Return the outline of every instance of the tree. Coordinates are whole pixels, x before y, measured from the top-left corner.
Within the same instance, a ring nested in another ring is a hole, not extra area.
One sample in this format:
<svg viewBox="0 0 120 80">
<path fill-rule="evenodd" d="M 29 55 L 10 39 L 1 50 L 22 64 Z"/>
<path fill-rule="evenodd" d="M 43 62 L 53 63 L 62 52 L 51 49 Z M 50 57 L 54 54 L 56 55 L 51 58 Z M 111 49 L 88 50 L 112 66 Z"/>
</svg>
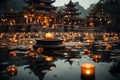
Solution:
<svg viewBox="0 0 120 80">
<path fill-rule="evenodd" d="M 102 9 L 104 9 L 104 13 L 107 13 L 110 17 L 112 21 L 112 26 L 110 26 L 111 30 L 113 31 L 120 32 L 120 27 L 119 29 L 120 23 L 119 24 L 120 20 L 120 14 L 119 16 L 120 12 L 120 8 L 119 10 L 120 6 L 119 3 L 120 5 L 120 0 L 100 0 L 96 5 L 91 11 L 97 14 L 100 14 L 98 13 L 102 14 L 100 13 Z"/>
</svg>

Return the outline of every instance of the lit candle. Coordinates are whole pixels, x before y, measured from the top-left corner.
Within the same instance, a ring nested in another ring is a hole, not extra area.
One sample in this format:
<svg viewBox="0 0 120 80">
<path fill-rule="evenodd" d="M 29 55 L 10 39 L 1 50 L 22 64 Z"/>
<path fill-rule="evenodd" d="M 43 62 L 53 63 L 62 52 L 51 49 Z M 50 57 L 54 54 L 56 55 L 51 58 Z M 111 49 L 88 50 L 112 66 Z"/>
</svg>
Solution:
<svg viewBox="0 0 120 80">
<path fill-rule="evenodd" d="M 88 44 L 89 46 L 92 42 L 88 39 L 86 41 L 87 46 Z"/>
<path fill-rule="evenodd" d="M 87 49 L 84 49 L 84 53 L 85 55 L 90 54 L 91 51 Z"/>
<path fill-rule="evenodd" d="M 49 61 L 53 61 L 53 57 L 51 56 L 47 56 L 46 55 L 45 60 L 51 62 Z"/>
<path fill-rule="evenodd" d="M 106 36 L 104 39 L 104 42 L 108 42 L 108 38 Z"/>
<path fill-rule="evenodd" d="M 53 33 L 46 33 L 45 36 L 46 40 L 50 40 L 54 39 L 54 37 Z"/>
<path fill-rule="evenodd" d="M 34 51 L 30 51 L 30 53 L 28 53 L 28 57 L 31 58 L 35 58 L 36 56 L 36 52 Z"/>
<path fill-rule="evenodd" d="M 109 44 L 107 44 L 106 47 L 107 50 L 111 50 L 112 48 L 113 47 Z"/>
<path fill-rule="evenodd" d="M 7 73 L 11 76 L 15 76 L 17 74 L 18 70 L 19 69 L 15 66 L 10 66 L 8 67 L 7 68 Z"/>
<path fill-rule="evenodd" d="M 78 47 L 82 47 L 82 42 L 78 41 L 80 42 L 77 43 Z"/>
<path fill-rule="evenodd" d="M 81 75 L 84 77 L 89 77 L 87 78 L 92 77 L 95 75 L 95 68 L 94 64 L 86 63 L 84 64 L 82 64 L 81 69 Z"/>
<path fill-rule="evenodd" d="M 15 57 L 16 56 L 16 52 L 14 51 L 10 51 L 9 54 L 10 57 Z"/>
<path fill-rule="evenodd" d="M 100 54 L 94 54 L 92 57 L 93 61 L 98 62 L 100 61 L 102 57 L 101 56 Z"/>
<path fill-rule="evenodd" d="M 44 49 L 39 47 L 37 50 L 38 53 L 42 53 Z"/>
<path fill-rule="evenodd" d="M 4 48 L 8 47 L 7 46 L 7 43 L 3 42 L 2 42 L 1 46 Z"/>
</svg>

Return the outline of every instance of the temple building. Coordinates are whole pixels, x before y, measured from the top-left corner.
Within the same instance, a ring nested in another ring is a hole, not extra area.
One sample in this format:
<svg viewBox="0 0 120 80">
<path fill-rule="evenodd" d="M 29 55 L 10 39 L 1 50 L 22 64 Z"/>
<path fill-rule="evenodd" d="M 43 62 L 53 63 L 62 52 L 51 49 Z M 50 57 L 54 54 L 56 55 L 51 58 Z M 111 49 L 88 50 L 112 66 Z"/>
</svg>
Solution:
<svg viewBox="0 0 120 80">
<path fill-rule="evenodd" d="M 56 24 L 56 16 L 55 11 L 56 7 L 52 6 L 51 4 L 55 2 L 55 0 L 31 0 L 33 1 L 29 0 L 23 0 L 29 5 L 24 7 L 23 6 L 24 17 L 26 20 L 25 19 L 26 22 L 24 23 L 29 24 L 30 23 L 34 24 L 38 24 L 43 28 L 52 27 L 55 22 Z"/>
<path fill-rule="evenodd" d="M 62 22 L 64 25 L 68 25 L 65 27 L 70 26 L 71 27 L 71 31 L 72 31 L 75 25 L 79 25 L 80 24 L 80 20 L 79 16 L 81 13 L 76 12 L 79 10 L 76 8 L 76 4 L 73 3 L 72 0 L 69 0 L 71 1 L 67 4 L 65 4 L 66 8 L 63 10 L 65 11 L 64 16 Z"/>
<path fill-rule="evenodd" d="M 88 17 L 87 15 L 86 24 L 83 26 L 86 27 L 94 27 L 98 26 L 98 22 L 99 24 L 98 19 L 98 18 L 96 14 L 92 12 L 90 12 Z"/>
<path fill-rule="evenodd" d="M 3 29 L 4 28 L 4 30 L 2 30 L 3 32 L 12 32 L 17 30 L 17 31 L 20 30 L 21 25 L 23 25 L 23 21 L 25 20 L 23 19 L 23 14 L 21 14 L 19 11 L 15 11 L 13 9 L 10 9 L 9 11 L 6 12 L 2 15 L 0 23 L 2 26 L 1 27 Z M 17 29 L 18 29 L 18 30 Z"/>
<path fill-rule="evenodd" d="M 39 30 L 41 28 L 50 28 L 54 27 L 54 24 L 56 24 L 56 7 L 52 6 L 51 4 L 55 2 L 55 0 L 25 0 L 23 1 L 29 5 L 23 6 L 21 11 L 16 11 L 11 8 L 11 9 L 3 14 L 3 16 L 1 16 L 1 19 L 0 24 L 3 25 L 4 25 L 5 31 L 3 32 L 7 32 L 12 30 L 16 32 L 17 31 L 26 31 Z"/>
</svg>

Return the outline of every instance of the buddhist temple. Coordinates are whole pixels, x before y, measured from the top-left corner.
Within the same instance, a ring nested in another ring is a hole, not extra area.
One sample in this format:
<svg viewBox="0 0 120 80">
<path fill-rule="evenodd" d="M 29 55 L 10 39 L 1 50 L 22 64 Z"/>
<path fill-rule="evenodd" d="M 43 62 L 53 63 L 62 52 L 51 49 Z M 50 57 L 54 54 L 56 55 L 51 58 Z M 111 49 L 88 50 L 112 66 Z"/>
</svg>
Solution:
<svg viewBox="0 0 120 80">
<path fill-rule="evenodd" d="M 64 12 L 63 23 L 65 25 L 71 26 L 71 30 L 73 30 L 73 25 L 79 25 L 80 24 L 80 19 L 79 16 L 81 13 L 76 12 L 79 10 L 75 7 L 77 5 L 73 3 L 72 0 L 70 0 L 70 2 L 68 4 L 65 4 L 66 8 L 64 9 L 65 13 Z M 71 25 L 72 25 L 72 26 Z"/>
<path fill-rule="evenodd" d="M 29 5 L 24 7 L 23 8 L 24 12 L 24 16 L 26 20 L 26 24 L 32 23 L 33 24 L 38 24 L 43 28 L 52 27 L 52 24 L 55 23 L 55 10 L 56 8 L 55 7 L 51 5 L 54 1 L 55 3 L 55 0 L 32 0 L 34 1 L 29 0 L 25 0 L 25 2 Z"/>
<path fill-rule="evenodd" d="M 87 23 L 85 27 L 96 27 L 98 24 L 98 18 L 96 14 L 91 12 L 90 12 L 88 17 L 87 15 L 87 18 L 86 23 Z"/>
<path fill-rule="evenodd" d="M 15 11 L 12 9 L 11 9 L 3 14 L 3 18 L 2 16 L 0 17 L 4 20 L 0 21 L 1 24 L 5 24 L 7 26 L 13 26 L 11 27 L 3 27 L 6 29 L 3 29 L 7 32 L 13 30 L 14 32 L 19 31 L 29 31 L 27 32 L 34 30 L 32 31 L 40 30 L 38 29 L 43 28 L 54 27 L 54 25 L 56 22 L 56 16 L 55 9 L 57 8 L 51 5 L 54 1 L 55 3 L 55 0 L 24 0 L 24 2 L 28 4 L 27 6 L 23 6 L 21 11 Z"/>
<path fill-rule="evenodd" d="M 0 0 L 0 58 L 0 80 L 120 80 L 120 14 L 120 0 Z"/>
</svg>

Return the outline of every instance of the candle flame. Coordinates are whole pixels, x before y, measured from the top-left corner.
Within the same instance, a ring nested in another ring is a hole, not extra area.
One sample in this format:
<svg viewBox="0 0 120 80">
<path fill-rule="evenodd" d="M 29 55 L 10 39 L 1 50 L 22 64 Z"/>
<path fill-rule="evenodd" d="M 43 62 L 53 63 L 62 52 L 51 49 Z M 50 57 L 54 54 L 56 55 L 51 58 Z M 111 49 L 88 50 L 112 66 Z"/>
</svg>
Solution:
<svg viewBox="0 0 120 80">
<path fill-rule="evenodd" d="M 86 73 L 88 75 L 91 73 L 90 70 L 87 70 Z"/>
</svg>

